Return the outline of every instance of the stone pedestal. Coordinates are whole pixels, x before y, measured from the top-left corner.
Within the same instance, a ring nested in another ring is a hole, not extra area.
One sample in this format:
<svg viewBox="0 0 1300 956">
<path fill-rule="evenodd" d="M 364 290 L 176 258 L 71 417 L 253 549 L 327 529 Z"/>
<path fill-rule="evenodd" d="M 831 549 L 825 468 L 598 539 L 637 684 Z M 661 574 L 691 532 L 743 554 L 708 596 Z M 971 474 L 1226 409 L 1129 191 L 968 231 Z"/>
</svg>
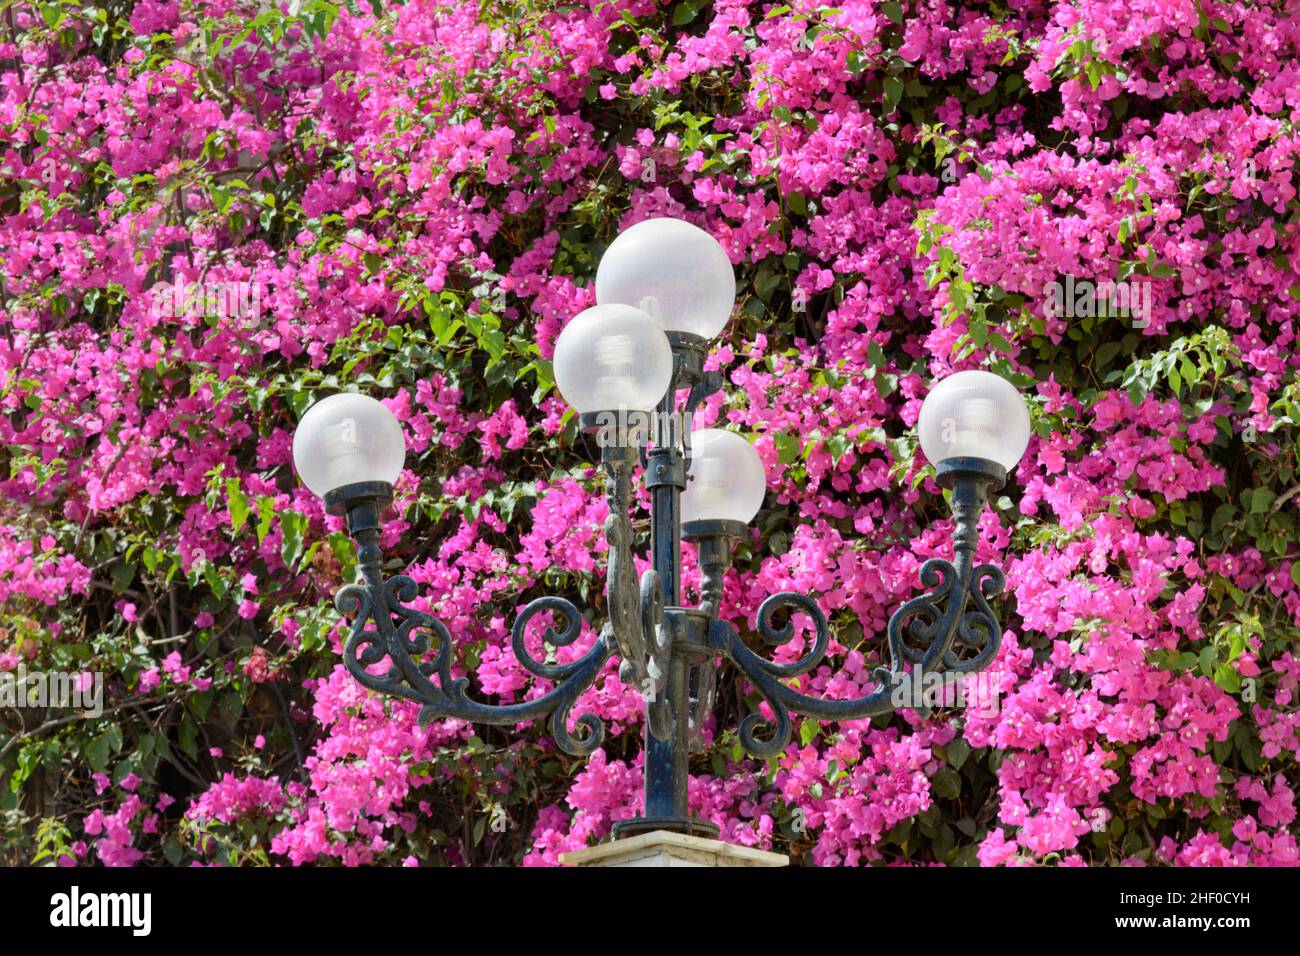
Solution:
<svg viewBox="0 0 1300 956">
<path fill-rule="evenodd" d="M 561 854 L 560 859 L 565 865 L 579 867 L 780 867 L 789 865 L 789 858 L 784 855 L 673 832 L 662 830 L 614 841 L 583 850 Z"/>
</svg>

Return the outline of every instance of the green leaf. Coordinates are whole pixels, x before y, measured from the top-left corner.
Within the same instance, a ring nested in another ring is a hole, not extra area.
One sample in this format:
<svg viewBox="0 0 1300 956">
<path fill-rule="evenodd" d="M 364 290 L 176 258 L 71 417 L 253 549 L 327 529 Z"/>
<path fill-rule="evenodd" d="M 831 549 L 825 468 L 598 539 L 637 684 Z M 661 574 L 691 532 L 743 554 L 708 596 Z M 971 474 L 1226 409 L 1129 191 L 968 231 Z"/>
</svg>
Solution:
<svg viewBox="0 0 1300 956">
<path fill-rule="evenodd" d="M 59 3 L 53 3 L 49 4 L 39 4 L 41 14 L 47 26 L 51 29 L 57 29 L 65 18 L 65 14 Z"/>
<path fill-rule="evenodd" d="M 1098 348 L 1095 359 L 1097 366 L 1102 367 L 1109 365 L 1119 353 L 1122 347 L 1122 343 L 1116 342 L 1108 342 Z"/>
<path fill-rule="evenodd" d="M 282 531 L 281 552 L 282 559 L 288 568 L 294 569 L 303 552 L 304 534 L 308 524 L 306 516 L 291 510 L 286 510 L 280 514 L 280 523 Z"/>
<path fill-rule="evenodd" d="M 1213 677 L 1215 684 L 1226 692 L 1232 694 L 1240 693 L 1241 686 L 1241 678 L 1235 668 L 1229 663 L 1222 663 L 1215 668 Z"/>
<path fill-rule="evenodd" d="M 1212 645 L 1208 645 L 1201 650 L 1199 657 L 1199 663 L 1202 673 L 1207 677 L 1213 679 L 1215 665 L 1217 661 L 1217 649 Z"/>
<path fill-rule="evenodd" d="M 754 289 L 759 298 L 765 301 L 769 300 L 773 292 L 781 284 L 783 277 L 779 274 L 761 267 L 754 279 Z"/>
<path fill-rule="evenodd" d="M 779 461 L 782 465 L 790 464 L 802 457 L 802 442 L 799 436 L 783 432 L 779 432 L 772 437 L 778 451 Z"/>
<path fill-rule="evenodd" d="M 1212 534 L 1219 534 L 1232 519 L 1238 508 L 1230 501 L 1219 506 L 1214 512 L 1211 518 L 1210 530 Z"/>
<path fill-rule="evenodd" d="M 275 511 L 274 498 L 263 496 L 258 498 L 257 504 L 258 512 L 258 523 L 256 531 L 259 544 L 263 541 L 271 526 Z"/>
<path fill-rule="evenodd" d="M 691 2 L 684 2 L 677 5 L 674 9 L 672 19 L 673 26 L 683 26 L 693 21 L 699 14 L 701 7 Z"/>
<path fill-rule="evenodd" d="M 175 838 L 169 837 L 163 841 L 162 848 L 164 858 L 173 866 L 177 865 L 181 862 L 183 855 L 182 847 Z"/>
<path fill-rule="evenodd" d="M 907 817 L 896 824 L 885 837 L 885 841 L 889 842 L 893 842 L 905 848 L 915 818 L 911 817 Z"/>
<path fill-rule="evenodd" d="M 1265 488 L 1257 488 L 1252 495 L 1250 505 L 1250 512 L 1253 514 L 1262 514 L 1267 512 L 1276 499 L 1276 495 L 1271 489 Z"/>
<path fill-rule="evenodd" d="M 344 531 L 331 532 L 327 539 L 329 547 L 335 558 L 340 563 L 342 580 L 351 581 L 356 562 L 356 553 L 355 546 L 350 538 Z"/>
<path fill-rule="evenodd" d="M 904 88 L 904 81 L 898 77 L 891 76 L 885 78 L 883 85 L 885 98 L 884 111 L 887 114 L 893 111 L 902 96 Z"/>
<path fill-rule="evenodd" d="M 961 793 L 961 779 L 951 767 L 941 767 L 930 780 L 934 793 L 941 798 L 950 799 L 956 798 Z"/>
<path fill-rule="evenodd" d="M 946 752 L 949 764 L 955 770 L 960 770 L 966 761 L 971 751 L 970 745 L 964 738 L 960 737 L 955 739 L 947 745 Z"/>
<path fill-rule="evenodd" d="M 127 589 L 136 576 L 136 564 L 125 561 L 117 561 L 110 568 L 110 575 L 115 593 L 119 593 Z"/>
<path fill-rule="evenodd" d="M 232 530 L 238 531 L 242 528 L 251 512 L 251 508 L 247 496 L 243 494 L 238 478 L 228 478 L 225 483 Z"/>
<path fill-rule="evenodd" d="M 197 727 L 188 713 L 183 713 L 181 718 L 178 741 L 183 752 L 193 759 L 197 758 L 198 747 L 197 742 Z"/>
<path fill-rule="evenodd" d="M 110 748 L 107 734 L 101 734 L 84 747 L 83 752 L 92 770 L 101 773 L 106 771 L 108 763 Z"/>
</svg>

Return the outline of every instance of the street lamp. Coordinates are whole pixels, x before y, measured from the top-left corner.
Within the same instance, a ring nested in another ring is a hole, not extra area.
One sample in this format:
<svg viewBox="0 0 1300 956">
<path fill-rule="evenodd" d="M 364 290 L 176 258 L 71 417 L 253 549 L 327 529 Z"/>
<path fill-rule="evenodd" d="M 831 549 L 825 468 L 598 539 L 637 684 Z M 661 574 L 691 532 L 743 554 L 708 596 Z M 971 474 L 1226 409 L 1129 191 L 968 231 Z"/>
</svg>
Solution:
<svg viewBox="0 0 1300 956">
<path fill-rule="evenodd" d="M 567 598 L 540 596 L 524 608 L 512 627 L 512 649 L 524 668 L 555 686 L 536 700 L 493 706 L 469 698 L 466 678 L 452 678 L 452 636 L 437 618 L 406 606 L 417 590 L 410 577 L 382 575 L 379 524 L 404 458 L 401 426 L 379 402 L 355 394 L 333 395 L 309 408 L 294 437 L 294 458 L 299 475 L 333 514 L 344 515 L 357 548 L 361 581 L 341 588 L 335 605 L 355 619 L 343 653 L 347 669 L 366 688 L 419 702 L 421 722 L 450 717 L 483 724 L 512 725 L 550 715 L 550 729 L 560 747 L 572 755 L 589 755 L 604 739 L 602 720 L 586 713 L 568 730 L 570 710 L 612 653 L 621 658 L 620 677 L 641 691 L 646 702 L 644 815 L 615 825 L 616 838 L 658 829 L 714 837 L 718 827 L 687 815 L 688 758 L 711 706 L 719 659 L 728 658 L 765 699 L 773 716 L 751 713 L 739 725 L 739 741 L 755 757 L 778 755 L 791 739 L 791 711 L 822 720 L 858 720 L 921 704 L 904 692 L 929 675 L 970 673 L 985 667 L 997 652 L 1002 633 L 988 600 L 1002 589 L 1005 577 L 993 564 L 974 565 L 980 515 L 991 491 L 999 489 L 1027 446 L 1030 425 L 1025 403 L 1008 381 L 985 371 L 962 371 L 942 380 L 924 401 L 918 423 L 920 442 L 941 486 L 951 490 L 954 561 L 930 558 L 919 571 L 928 592 L 904 603 L 887 623 L 889 666 L 877 668 L 872 692 L 852 700 L 826 700 L 799 693 L 784 681 L 812 671 L 825 657 L 830 636 L 825 615 L 808 596 L 787 591 L 769 596 L 757 611 L 757 635 L 771 647 L 794 637 L 793 613 L 804 613 L 815 627 L 813 645 L 794 663 L 777 663 L 756 653 L 719 614 L 723 581 L 734 548 L 762 504 L 767 482 L 762 462 L 743 436 L 719 428 L 691 432 L 686 424 L 702 400 L 723 386 L 720 374 L 703 370 L 709 340 L 724 328 L 735 300 L 734 274 L 722 247 L 703 230 L 676 219 L 652 219 L 629 228 L 610 246 L 597 269 L 596 305 L 571 320 L 557 340 L 553 359 L 557 385 L 585 429 L 598 437 L 609 512 L 603 532 L 609 545 L 606 594 L 608 620 L 590 651 L 568 663 L 547 663 L 532 656 L 525 644 L 527 624 L 544 611 L 553 615 L 542 641 L 553 647 L 571 644 L 581 632 L 581 613 Z M 632 474 L 640 463 L 651 498 L 651 565 L 637 581 L 633 561 Z M 696 542 L 702 579 L 699 607 L 681 606 L 681 541 Z M 677 393 L 690 389 L 679 413 Z"/>
</svg>

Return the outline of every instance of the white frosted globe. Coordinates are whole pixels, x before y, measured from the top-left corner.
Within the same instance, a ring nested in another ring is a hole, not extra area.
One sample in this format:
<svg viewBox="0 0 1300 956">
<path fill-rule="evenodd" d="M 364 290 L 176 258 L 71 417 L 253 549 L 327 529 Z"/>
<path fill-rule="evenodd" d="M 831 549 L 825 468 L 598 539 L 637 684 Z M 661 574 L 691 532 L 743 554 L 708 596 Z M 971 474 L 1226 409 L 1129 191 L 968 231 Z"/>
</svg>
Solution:
<svg viewBox="0 0 1300 956">
<path fill-rule="evenodd" d="M 320 496 L 348 484 L 373 481 L 394 483 L 401 472 L 405 456 L 405 442 L 401 427 L 395 416 L 376 399 L 354 393 L 338 393 L 320 400 L 307 410 L 294 433 L 293 446 L 294 464 L 300 478 L 309 489 Z"/>
<path fill-rule="evenodd" d="M 578 413 L 610 411 L 648 411 L 656 407 L 669 388 L 673 366 L 671 348 L 660 324 L 641 310 L 621 303 L 590 307 L 571 320 L 557 338 L 553 359 L 555 381 L 563 397 Z"/>
<path fill-rule="evenodd" d="M 691 456 L 688 467 L 689 477 L 686 488 L 681 495 L 681 522 L 705 520 L 729 520 L 749 523 L 762 506 L 767 486 L 765 469 L 757 451 L 739 434 L 725 430 L 708 428 L 694 431 L 691 437 Z"/>
<path fill-rule="evenodd" d="M 736 294 L 733 267 L 721 245 L 709 233 L 689 223 L 674 218 L 656 218 L 640 222 L 621 233 L 608 248 L 599 263 L 596 280 L 596 295 L 598 304 L 620 303 L 638 307 L 660 321 L 664 330 L 686 332 L 711 339 L 723 329 L 731 316 Z"/>
<path fill-rule="evenodd" d="M 997 375 L 986 371 L 971 370 L 956 373 L 941 380 L 924 400 L 918 420 L 919 441 L 927 458 L 933 465 L 954 457 L 973 457 L 995 461 L 1008 471 L 1015 467 L 1027 447 L 1030 431 L 1030 420 L 1024 399 L 1011 383 Z"/>
</svg>

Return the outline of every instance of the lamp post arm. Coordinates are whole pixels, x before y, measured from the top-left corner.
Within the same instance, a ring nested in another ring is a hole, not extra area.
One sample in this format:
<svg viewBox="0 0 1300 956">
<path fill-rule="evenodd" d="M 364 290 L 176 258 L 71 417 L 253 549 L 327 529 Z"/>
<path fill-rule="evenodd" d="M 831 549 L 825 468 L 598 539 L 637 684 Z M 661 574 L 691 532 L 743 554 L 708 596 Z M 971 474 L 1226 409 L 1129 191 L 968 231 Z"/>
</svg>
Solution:
<svg viewBox="0 0 1300 956">
<path fill-rule="evenodd" d="M 379 544 L 379 517 L 384 497 L 350 500 L 347 512 L 349 530 L 356 542 L 362 582 L 342 587 L 335 598 L 337 608 L 354 619 L 344 649 L 344 666 L 357 681 L 369 689 L 421 703 L 419 721 L 422 725 L 436 719 L 455 718 L 481 724 L 512 725 L 550 715 L 550 729 L 560 749 L 579 757 L 593 752 L 604 739 L 604 723 L 592 713 L 577 718 L 578 734 L 568 731 L 568 718 L 575 701 L 593 681 L 614 648 L 607 628 L 583 656 L 565 664 L 547 664 L 530 655 L 525 643 L 526 629 L 530 619 L 546 610 L 557 616 L 556 625 L 548 628 L 541 640 L 555 648 L 571 644 L 581 633 L 582 618 L 576 607 L 564 598 L 548 596 L 535 599 L 522 610 L 512 627 L 512 646 L 517 659 L 532 675 L 557 682 L 555 687 L 539 698 L 513 704 L 489 705 L 467 696 L 468 678 L 452 676 L 452 639 L 446 626 L 434 616 L 406 605 L 417 594 L 414 580 L 404 575 L 385 578 L 381 569 L 382 553 Z M 372 670 L 387 660 L 388 668 L 380 674 Z"/>
<path fill-rule="evenodd" d="M 828 700 L 803 694 L 782 681 L 810 673 L 823 661 L 829 644 L 829 630 L 824 613 L 808 596 L 786 591 L 767 598 L 757 612 L 757 631 L 762 641 L 773 647 L 787 643 L 794 635 L 793 619 L 778 627 L 774 616 L 781 610 L 808 615 L 814 626 L 813 644 L 797 661 L 781 664 L 765 658 L 749 648 L 732 625 L 715 619 L 709 627 L 709 648 L 729 658 L 763 696 L 773 713 L 771 720 L 756 712 L 743 718 L 739 730 L 741 744 L 756 757 L 770 757 L 780 753 L 791 740 L 790 711 L 821 720 L 841 721 L 874 717 L 907 707 L 927 709 L 921 687 L 927 674 L 963 674 L 981 670 L 994 658 L 1000 645 L 1001 629 L 988 601 L 1001 591 L 1006 581 L 1001 570 L 991 564 L 973 565 L 978 523 L 992 479 L 961 474 L 953 479 L 953 499 L 955 563 L 933 557 L 922 565 L 919 578 L 929 591 L 902 604 L 889 619 L 886 636 L 891 665 L 875 669 L 878 686 L 866 695 L 847 700 Z M 765 725 L 771 729 L 763 740 L 755 733 Z"/>
</svg>

